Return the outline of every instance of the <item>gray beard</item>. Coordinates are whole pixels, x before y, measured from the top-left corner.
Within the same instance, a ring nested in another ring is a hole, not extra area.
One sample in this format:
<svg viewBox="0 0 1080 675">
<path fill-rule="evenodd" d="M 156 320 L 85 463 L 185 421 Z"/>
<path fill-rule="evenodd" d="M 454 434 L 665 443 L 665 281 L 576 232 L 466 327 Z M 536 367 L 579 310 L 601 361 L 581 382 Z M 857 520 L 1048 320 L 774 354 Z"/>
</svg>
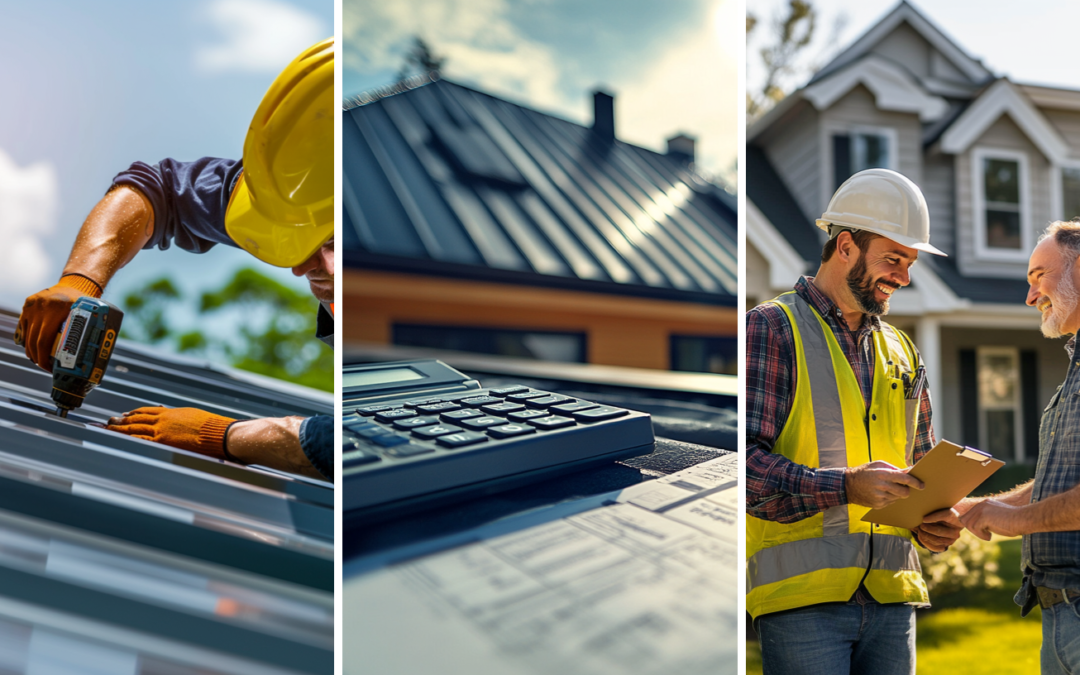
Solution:
<svg viewBox="0 0 1080 675">
<path fill-rule="evenodd" d="M 1051 316 L 1047 317 L 1044 313 L 1041 328 L 1043 335 L 1048 338 L 1058 338 L 1069 334 L 1062 328 L 1062 323 L 1072 315 L 1077 306 L 1080 296 L 1072 280 L 1071 269 L 1067 268 L 1055 293 L 1057 299 L 1052 302 Z"/>
<path fill-rule="evenodd" d="M 889 312 L 889 299 L 879 303 L 874 296 L 876 283 L 867 275 L 867 269 L 864 252 L 860 252 L 860 256 L 855 265 L 849 272 L 846 279 L 848 287 L 852 293 L 858 307 L 863 313 L 873 316 L 883 316 Z"/>
</svg>

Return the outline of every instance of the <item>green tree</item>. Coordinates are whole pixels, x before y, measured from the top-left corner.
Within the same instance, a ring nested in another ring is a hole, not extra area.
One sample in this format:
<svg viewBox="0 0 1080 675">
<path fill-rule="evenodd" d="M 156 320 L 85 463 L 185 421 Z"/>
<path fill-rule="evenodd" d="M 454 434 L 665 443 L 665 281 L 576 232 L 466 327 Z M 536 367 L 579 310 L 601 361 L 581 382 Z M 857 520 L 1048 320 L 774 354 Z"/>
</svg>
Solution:
<svg viewBox="0 0 1080 675">
<path fill-rule="evenodd" d="M 777 17 L 772 23 L 771 41 L 758 51 L 765 69 L 765 78 L 759 90 L 754 92 L 748 91 L 746 95 L 747 116 L 749 120 L 757 119 L 787 95 L 782 85 L 785 79 L 795 74 L 797 58 L 810 43 L 814 35 L 817 18 L 816 11 L 808 0 L 789 0 L 787 14 Z M 746 19 L 747 42 L 759 22 L 755 16 L 748 12 Z"/>
<path fill-rule="evenodd" d="M 399 72 L 397 82 L 402 83 L 413 75 L 422 75 L 434 80 L 440 77 L 446 58 L 435 54 L 429 44 L 419 36 L 414 36 L 412 44 L 405 56 L 404 62 Z"/>
<path fill-rule="evenodd" d="M 129 294 L 123 301 L 126 314 L 121 336 L 150 344 L 170 344 L 179 352 L 222 356 L 232 366 L 264 375 L 328 391 L 334 389 L 333 351 L 314 339 L 318 303 L 311 295 L 292 289 L 253 269 L 245 268 L 240 270 L 220 289 L 202 293 L 196 310 L 200 316 L 210 318 L 227 313 L 238 314 L 240 326 L 236 336 L 209 335 L 203 330 L 181 331 L 168 319 L 185 300 L 169 279 L 164 278 L 152 283 L 142 292 Z"/>
</svg>

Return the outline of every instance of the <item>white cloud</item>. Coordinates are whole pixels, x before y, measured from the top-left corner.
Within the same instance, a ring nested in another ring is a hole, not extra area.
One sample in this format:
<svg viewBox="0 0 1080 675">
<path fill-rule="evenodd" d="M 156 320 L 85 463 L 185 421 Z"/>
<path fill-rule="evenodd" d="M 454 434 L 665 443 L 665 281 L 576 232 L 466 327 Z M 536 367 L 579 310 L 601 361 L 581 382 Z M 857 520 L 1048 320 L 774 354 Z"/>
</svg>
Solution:
<svg viewBox="0 0 1080 675">
<path fill-rule="evenodd" d="M 21 169 L 4 151 L 0 149 L 0 239 L 4 244 L 0 249 L 0 287 L 12 302 L 18 296 L 39 290 L 46 285 L 53 270 L 45 243 L 55 231 L 57 223 L 57 207 L 59 191 L 56 171 L 52 164 L 43 161 Z"/>
<path fill-rule="evenodd" d="M 212 72 L 233 71 L 264 73 L 276 73 L 305 49 L 332 34 L 332 29 L 316 16 L 280 0 L 213 0 L 205 9 L 205 16 L 220 32 L 221 42 L 201 47 L 195 53 L 196 65 L 201 69 Z"/>
<path fill-rule="evenodd" d="M 413 36 L 419 35 L 429 42 L 438 55 L 447 57 L 446 77 L 466 77 L 487 91 L 515 94 L 532 105 L 544 108 L 563 108 L 578 101 L 567 101 L 557 88 L 561 73 L 556 56 L 548 46 L 527 39 L 509 18 L 509 8 L 506 0 L 415 0 L 411 2 L 388 2 L 384 0 L 367 0 L 360 2 L 346 2 L 343 7 L 343 40 L 348 46 L 345 52 L 346 65 L 364 71 L 387 69 L 397 71 L 402 62 L 403 52 Z"/>
<path fill-rule="evenodd" d="M 659 55 L 645 71 L 634 75 L 633 80 L 613 82 L 617 95 L 617 133 L 624 140 L 666 152 L 665 139 L 681 131 L 698 138 L 696 151 L 698 164 L 711 173 L 722 174 L 728 171 L 738 152 L 738 78 L 737 51 L 725 45 L 733 39 L 740 40 L 743 23 L 741 12 L 732 12 L 727 6 L 738 6 L 733 0 L 716 0 L 708 11 L 709 20 L 671 42 L 672 47 Z"/>
</svg>

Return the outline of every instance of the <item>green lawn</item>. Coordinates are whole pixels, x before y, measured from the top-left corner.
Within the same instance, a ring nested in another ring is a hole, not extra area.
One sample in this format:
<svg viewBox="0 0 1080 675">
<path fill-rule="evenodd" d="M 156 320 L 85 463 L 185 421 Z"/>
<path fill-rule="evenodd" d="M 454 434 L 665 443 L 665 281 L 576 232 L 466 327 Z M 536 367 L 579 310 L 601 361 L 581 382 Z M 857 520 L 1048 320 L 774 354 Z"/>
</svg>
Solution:
<svg viewBox="0 0 1080 675">
<path fill-rule="evenodd" d="M 1024 674 L 1038 672 L 1041 641 L 1041 617 L 1037 607 L 1027 618 L 1020 619 L 1019 608 L 1012 603 L 1012 595 L 1019 586 L 1020 576 L 1019 569 L 1020 539 L 1000 540 L 1002 589 L 974 589 L 933 601 L 935 609 L 917 612 L 917 653 L 918 673 L 927 675 L 958 672 L 974 675 Z M 747 675 L 758 675 L 762 672 L 759 646 L 756 641 L 747 641 Z"/>
</svg>

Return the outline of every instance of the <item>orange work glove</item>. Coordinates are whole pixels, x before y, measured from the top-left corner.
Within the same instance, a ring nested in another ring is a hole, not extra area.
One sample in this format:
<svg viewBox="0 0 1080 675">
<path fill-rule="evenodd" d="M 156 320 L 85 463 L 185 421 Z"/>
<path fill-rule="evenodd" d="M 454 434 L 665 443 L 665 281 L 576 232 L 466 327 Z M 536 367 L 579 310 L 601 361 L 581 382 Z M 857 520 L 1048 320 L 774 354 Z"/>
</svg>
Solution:
<svg viewBox="0 0 1080 675">
<path fill-rule="evenodd" d="M 63 276 L 58 283 L 27 298 L 20 316 L 15 335 L 15 342 L 24 346 L 27 357 L 44 370 L 51 372 L 52 364 L 52 353 L 57 337 L 69 315 L 71 305 L 80 297 L 86 296 L 100 298 L 103 290 L 93 281 L 76 273 Z"/>
<path fill-rule="evenodd" d="M 135 437 L 210 456 L 219 459 L 230 459 L 225 448 L 225 439 L 228 428 L 236 420 L 193 408 L 142 407 L 118 417 L 110 418 L 107 429 Z"/>
</svg>

